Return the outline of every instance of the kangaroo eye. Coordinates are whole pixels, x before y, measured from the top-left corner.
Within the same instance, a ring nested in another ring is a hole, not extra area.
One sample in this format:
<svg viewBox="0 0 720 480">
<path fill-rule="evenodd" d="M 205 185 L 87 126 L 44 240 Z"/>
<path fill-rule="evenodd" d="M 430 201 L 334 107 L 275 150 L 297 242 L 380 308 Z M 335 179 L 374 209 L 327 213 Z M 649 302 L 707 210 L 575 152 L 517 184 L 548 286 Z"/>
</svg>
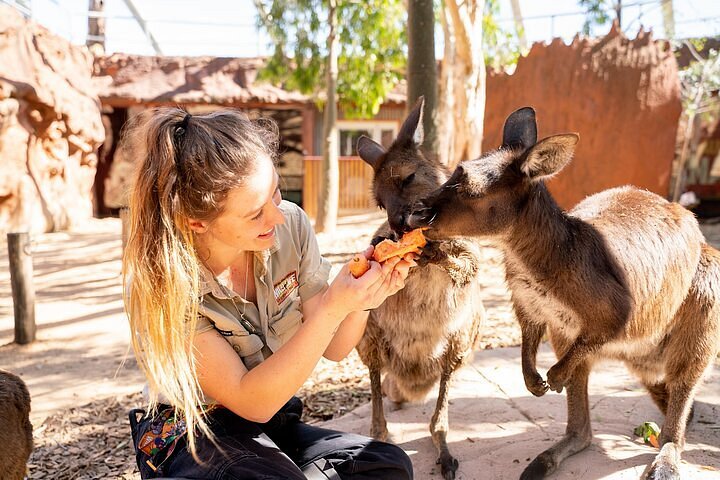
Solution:
<svg viewBox="0 0 720 480">
<path fill-rule="evenodd" d="M 408 176 L 402 181 L 401 186 L 403 188 L 407 187 L 413 181 L 415 177 L 415 173 L 413 173 Z"/>
</svg>

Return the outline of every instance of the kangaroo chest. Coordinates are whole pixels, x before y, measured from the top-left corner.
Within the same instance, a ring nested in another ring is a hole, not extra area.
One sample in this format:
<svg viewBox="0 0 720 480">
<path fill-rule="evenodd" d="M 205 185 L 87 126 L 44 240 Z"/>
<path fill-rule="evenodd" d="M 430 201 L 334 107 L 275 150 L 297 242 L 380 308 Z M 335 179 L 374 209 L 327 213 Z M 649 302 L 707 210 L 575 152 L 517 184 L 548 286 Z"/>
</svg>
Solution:
<svg viewBox="0 0 720 480">
<path fill-rule="evenodd" d="M 540 279 L 526 268 L 521 261 L 513 257 L 512 253 L 505 252 L 506 264 L 506 280 L 511 291 L 513 303 L 526 314 L 527 318 L 534 323 L 545 324 L 551 329 L 567 338 L 575 338 L 579 334 L 582 323 L 576 311 L 564 302 L 553 292 L 552 279 Z M 591 310 L 592 305 L 586 307 Z"/>
</svg>

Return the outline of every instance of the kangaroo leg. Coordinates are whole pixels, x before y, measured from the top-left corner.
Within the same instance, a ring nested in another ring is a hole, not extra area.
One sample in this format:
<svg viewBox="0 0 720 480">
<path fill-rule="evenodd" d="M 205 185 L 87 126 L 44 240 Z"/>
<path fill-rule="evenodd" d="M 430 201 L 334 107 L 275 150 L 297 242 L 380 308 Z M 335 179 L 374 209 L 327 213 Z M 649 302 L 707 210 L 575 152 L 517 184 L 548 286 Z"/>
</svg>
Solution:
<svg viewBox="0 0 720 480">
<path fill-rule="evenodd" d="M 447 434 L 449 429 L 448 418 L 448 399 L 449 381 L 453 370 L 446 365 L 440 379 L 438 398 L 436 404 L 435 410 L 430 423 L 430 430 L 432 439 L 439 453 L 439 456 L 436 462 L 441 465 L 441 472 L 445 480 L 451 480 L 455 479 L 455 473 L 458 467 L 458 461 L 450 454 L 447 443 Z"/>
<path fill-rule="evenodd" d="M 699 377 L 689 384 L 685 382 L 669 383 L 668 388 L 667 414 L 661 430 L 660 439 L 661 450 L 649 468 L 647 480 L 680 480 L 679 466 L 681 453 L 684 447 L 685 431 L 692 404 L 695 384 Z"/>
<path fill-rule="evenodd" d="M 567 384 L 567 404 L 568 420 L 565 434 L 561 440 L 535 458 L 525 469 L 520 478 L 522 480 L 533 480 L 542 479 L 556 470 L 562 461 L 566 458 L 581 451 L 590 445 L 592 437 L 589 409 L 588 392 L 588 381 L 590 369 L 590 361 L 585 361 L 576 366 Z"/>
<path fill-rule="evenodd" d="M 375 367 L 369 367 L 369 371 L 371 386 L 372 415 L 371 428 L 371 436 L 377 440 L 386 441 L 388 436 L 387 424 L 384 414 L 380 375 L 380 369 Z"/>
<path fill-rule="evenodd" d="M 647 470 L 647 480 L 680 480 L 680 456 L 684 446 L 686 425 L 691 411 L 695 390 L 709 364 L 717 354 L 720 329 L 720 299 L 716 288 L 720 281 L 720 253 L 704 245 L 703 253 L 693 284 L 683 304 L 677 314 L 677 323 L 667 349 L 664 353 L 666 360 L 666 372 L 665 383 L 667 395 L 667 404 L 666 415 L 659 438 L 661 450 Z"/>
</svg>

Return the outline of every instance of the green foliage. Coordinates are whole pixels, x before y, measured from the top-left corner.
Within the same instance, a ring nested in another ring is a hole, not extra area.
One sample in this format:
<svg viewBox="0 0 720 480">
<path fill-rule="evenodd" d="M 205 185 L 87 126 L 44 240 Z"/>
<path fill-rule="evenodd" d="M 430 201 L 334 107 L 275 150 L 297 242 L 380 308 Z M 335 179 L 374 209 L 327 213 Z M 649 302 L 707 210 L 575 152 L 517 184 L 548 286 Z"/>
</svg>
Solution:
<svg viewBox="0 0 720 480">
<path fill-rule="evenodd" d="M 371 117 L 377 113 L 381 104 L 391 90 L 404 78 L 407 57 L 406 16 L 403 2 L 399 0 L 338 0 L 338 33 L 339 39 L 338 74 L 338 96 L 340 105 L 348 117 Z M 280 84 L 283 88 L 317 96 L 325 88 L 326 80 L 325 76 L 327 61 L 327 2 L 322 0 L 255 0 L 259 13 L 258 17 L 259 25 L 266 30 L 272 42 L 273 54 L 265 68 L 260 75 L 262 79 Z"/>
<path fill-rule="evenodd" d="M 582 33 L 589 36 L 593 25 L 604 26 L 612 19 L 608 13 L 608 7 L 611 2 L 607 0 L 578 0 L 579 6 L 586 11 L 586 20 L 583 25 Z"/>
<path fill-rule="evenodd" d="M 689 116 L 697 114 L 705 114 L 710 115 L 717 114 L 717 93 L 720 89 L 720 53 L 712 48 L 707 54 L 707 58 L 691 62 L 688 66 L 679 72 L 684 113 Z"/>
<path fill-rule="evenodd" d="M 521 56 L 520 47 L 515 30 L 505 30 L 498 24 L 496 20 L 499 16 L 500 8 L 500 4 L 499 0 L 486 0 L 483 18 L 483 48 L 486 66 L 490 67 L 497 70 L 502 69 L 506 69 L 517 64 L 518 58 Z"/>
</svg>

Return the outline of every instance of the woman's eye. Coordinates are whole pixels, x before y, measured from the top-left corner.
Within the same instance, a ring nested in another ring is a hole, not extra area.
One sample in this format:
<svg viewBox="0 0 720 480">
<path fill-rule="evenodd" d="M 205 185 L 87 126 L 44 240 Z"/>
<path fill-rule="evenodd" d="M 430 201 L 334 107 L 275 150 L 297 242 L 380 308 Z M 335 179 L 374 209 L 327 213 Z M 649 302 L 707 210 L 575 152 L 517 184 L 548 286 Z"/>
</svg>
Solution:
<svg viewBox="0 0 720 480">
<path fill-rule="evenodd" d="M 263 209 L 255 216 L 250 219 L 252 220 L 259 220 L 262 216 L 264 209 Z"/>
</svg>

